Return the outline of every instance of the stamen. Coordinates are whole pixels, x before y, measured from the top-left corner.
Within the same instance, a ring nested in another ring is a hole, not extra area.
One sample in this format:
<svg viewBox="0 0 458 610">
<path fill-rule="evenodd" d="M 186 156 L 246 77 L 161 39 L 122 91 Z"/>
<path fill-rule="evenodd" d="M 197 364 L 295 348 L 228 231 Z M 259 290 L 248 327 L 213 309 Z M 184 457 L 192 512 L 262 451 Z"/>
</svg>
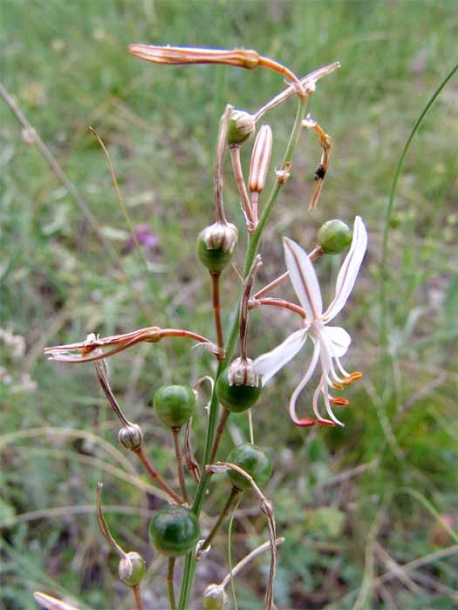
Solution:
<svg viewBox="0 0 458 610">
<path fill-rule="evenodd" d="M 333 387 L 339 390 L 343 390 L 344 389 L 344 385 L 345 381 L 343 380 L 342 379 L 342 383 L 337 383 L 339 382 L 334 381 L 331 383 L 332 387 Z"/>
<path fill-rule="evenodd" d="M 348 406 L 350 403 L 351 402 L 347 399 L 343 397 L 329 397 L 329 400 L 331 404 L 338 406 Z"/>
<path fill-rule="evenodd" d="M 320 421 L 319 420 L 315 420 L 312 418 L 301 418 L 293 421 L 294 424 L 299 427 L 310 427 L 314 425 L 316 423 L 320 423 Z"/>
<path fill-rule="evenodd" d="M 327 426 L 334 427 L 336 424 L 330 420 L 324 419 L 319 419 L 315 421 L 319 424 Z"/>
</svg>

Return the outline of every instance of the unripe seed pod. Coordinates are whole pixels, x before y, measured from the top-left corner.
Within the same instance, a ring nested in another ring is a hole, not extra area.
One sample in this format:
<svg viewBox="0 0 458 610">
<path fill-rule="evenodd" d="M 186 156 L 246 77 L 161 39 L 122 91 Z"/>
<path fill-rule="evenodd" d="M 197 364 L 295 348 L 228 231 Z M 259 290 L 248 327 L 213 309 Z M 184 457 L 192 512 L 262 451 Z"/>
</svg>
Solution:
<svg viewBox="0 0 458 610">
<path fill-rule="evenodd" d="M 190 509 L 183 506 L 168 506 L 157 512 L 150 522 L 149 530 L 150 538 L 158 552 L 170 557 L 178 557 L 186 554 L 196 545 L 200 535 L 200 530 L 198 518 Z"/>
<path fill-rule="evenodd" d="M 197 253 L 200 260 L 205 267 L 211 272 L 221 272 L 231 260 L 237 244 L 238 236 L 237 228 L 231 223 L 217 222 L 207 227 L 199 234 L 197 244 Z"/>
<path fill-rule="evenodd" d="M 250 475 L 258 486 L 263 486 L 270 479 L 272 472 L 272 464 L 269 455 L 263 450 L 257 446 L 249 443 L 245 443 L 234 448 L 230 453 L 226 461 L 231 463 L 240 467 Z M 247 489 L 251 486 L 249 481 L 242 475 L 234 470 L 228 470 L 228 475 L 234 487 L 242 491 Z"/>
<path fill-rule="evenodd" d="M 162 386 L 155 394 L 153 401 L 157 416 L 166 425 L 172 428 L 181 427 L 188 421 L 193 414 L 196 403 L 196 397 L 191 387 L 183 385 Z"/>
<path fill-rule="evenodd" d="M 136 552 L 129 552 L 123 557 L 119 563 L 118 569 L 119 579 L 129 586 L 135 586 L 139 584 L 143 578 L 146 570 L 146 563 L 140 554 Z"/>
<path fill-rule="evenodd" d="M 352 233 L 350 228 L 345 223 L 338 219 L 333 219 L 323 224 L 318 233 L 317 242 L 325 254 L 339 254 L 346 250 L 350 246 L 352 239 Z"/>
<path fill-rule="evenodd" d="M 272 149 L 272 131 L 269 125 L 263 125 L 260 129 L 256 138 L 252 153 L 249 177 L 248 183 L 248 187 L 251 192 L 256 192 L 260 193 L 264 188 L 268 169 L 269 167 Z"/>
<path fill-rule="evenodd" d="M 232 113 L 229 124 L 227 139 L 228 144 L 231 145 L 241 144 L 250 137 L 255 132 L 256 126 L 255 117 L 246 112 L 239 110 L 234 110 Z"/>
<path fill-rule="evenodd" d="M 226 605 L 227 601 L 227 596 L 223 586 L 218 584 L 209 584 L 203 594 L 203 604 L 204 610 L 223 610 Z"/>
<path fill-rule="evenodd" d="M 230 367 L 223 372 L 217 380 L 216 389 L 217 398 L 221 405 L 231 412 L 236 413 L 240 413 L 253 406 L 260 396 L 262 389 L 262 383 L 261 378 L 254 368 L 253 361 L 237 358 L 231 363 Z"/>
<path fill-rule="evenodd" d="M 143 435 L 140 427 L 136 424 L 131 424 L 121 428 L 118 433 L 118 439 L 121 444 L 127 449 L 134 451 L 140 448 L 143 442 Z"/>
</svg>

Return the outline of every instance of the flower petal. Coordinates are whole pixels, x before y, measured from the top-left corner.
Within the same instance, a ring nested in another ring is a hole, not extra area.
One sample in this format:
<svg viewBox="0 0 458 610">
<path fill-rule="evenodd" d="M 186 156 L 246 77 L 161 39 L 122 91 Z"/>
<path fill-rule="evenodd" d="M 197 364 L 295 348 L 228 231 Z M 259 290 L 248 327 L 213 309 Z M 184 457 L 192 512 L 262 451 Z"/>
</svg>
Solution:
<svg viewBox="0 0 458 610">
<path fill-rule="evenodd" d="M 254 360 L 254 365 L 256 372 L 262 376 L 262 382 L 263 386 L 284 366 L 298 353 L 303 346 L 307 338 L 307 330 L 302 329 L 292 333 L 287 339 L 271 351 L 260 356 Z"/>
<path fill-rule="evenodd" d="M 296 411 L 296 403 L 299 396 L 309 381 L 313 374 L 317 365 L 320 354 L 321 344 L 319 341 L 314 341 L 314 350 L 310 364 L 303 377 L 291 396 L 289 404 L 289 411 L 292 421 L 298 426 L 304 425 L 303 418 L 298 418 Z"/>
<path fill-rule="evenodd" d="M 342 427 L 344 427 L 344 425 L 334 414 L 331 407 L 329 393 L 328 395 L 327 389 L 323 388 L 323 393 L 325 405 L 328 414 L 332 420 L 333 422 Z"/>
<path fill-rule="evenodd" d="M 357 216 L 354 223 L 353 237 L 351 247 L 343 263 L 338 275 L 336 285 L 336 291 L 334 299 L 331 303 L 323 316 L 324 321 L 330 321 L 342 310 L 352 290 L 367 248 L 367 232 L 361 217 Z"/>
<path fill-rule="evenodd" d="M 320 288 L 314 268 L 307 254 L 297 243 L 290 239 L 284 238 L 285 259 L 291 282 L 298 298 L 306 314 L 306 320 L 310 323 L 321 316 L 323 307 Z"/>
<path fill-rule="evenodd" d="M 324 326 L 321 331 L 325 335 L 326 345 L 330 345 L 331 351 L 331 356 L 334 358 L 340 358 L 346 353 L 351 343 L 351 337 L 347 331 L 341 327 L 331 326 Z"/>
</svg>

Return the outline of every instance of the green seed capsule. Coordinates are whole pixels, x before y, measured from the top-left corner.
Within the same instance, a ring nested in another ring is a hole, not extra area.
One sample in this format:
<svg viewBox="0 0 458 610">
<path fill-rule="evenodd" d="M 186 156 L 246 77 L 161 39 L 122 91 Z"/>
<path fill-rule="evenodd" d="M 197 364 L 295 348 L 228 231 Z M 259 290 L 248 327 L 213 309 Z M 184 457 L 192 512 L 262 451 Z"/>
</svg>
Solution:
<svg viewBox="0 0 458 610">
<path fill-rule="evenodd" d="M 272 473 L 272 464 L 269 455 L 263 450 L 257 446 L 249 443 L 245 443 L 234 448 L 228 456 L 227 461 L 242 468 L 252 477 L 258 486 L 262 486 L 269 480 Z M 239 473 L 234 470 L 229 470 L 228 475 L 234 487 L 242 491 L 248 489 L 250 485 L 249 481 Z"/>
<path fill-rule="evenodd" d="M 349 227 L 343 222 L 337 219 L 333 219 L 323 224 L 319 230 L 317 240 L 318 244 L 322 249 L 325 254 L 339 254 L 348 248 L 352 240 L 352 233 Z"/>
<path fill-rule="evenodd" d="M 227 596 L 222 585 L 216 584 L 209 584 L 205 590 L 203 596 L 203 604 L 204 610 L 223 610 L 226 605 L 227 601 Z"/>
<path fill-rule="evenodd" d="M 239 110 L 234 110 L 232 113 L 229 124 L 227 139 L 229 146 L 234 145 L 241 144 L 252 136 L 256 128 L 255 117 L 246 112 Z"/>
<path fill-rule="evenodd" d="M 180 385 L 162 386 L 155 394 L 153 401 L 157 416 L 166 425 L 172 428 L 181 427 L 188 421 L 193 414 L 196 403 L 196 398 L 194 392 L 189 386 Z"/>
<path fill-rule="evenodd" d="M 182 506 L 167 506 L 159 511 L 152 519 L 150 523 L 149 530 L 150 539 L 158 552 L 170 557 L 178 557 L 184 555 L 194 548 L 200 536 L 200 530 L 198 518 L 190 509 Z"/>
<path fill-rule="evenodd" d="M 220 273 L 227 265 L 230 261 L 234 253 L 237 243 L 238 237 L 238 233 L 234 224 L 218 222 L 207 227 L 199 234 L 197 242 L 197 252 L 200 262 L 212 273 Z"/>
<path fill-rule="evenodd" d="M 241 413 L 253 406 L 260 396 L 262 389 L 262 385 L 261 378 L 255 371 L 251 360 L 244 360 L 237 358 L 220 376 L 217 381 L 216 388 L 216 392 L 218 400 L 228 411 L 235 413 Z"/>
<path fill-rule="evenodd" d="M 146 564 L 141 555 L 135 552 L 129 552 L 119 563 L 118 569 L 119 579 L 129 586 L 137 586 L 142 580 L 146 570 Z"/>
</svg>

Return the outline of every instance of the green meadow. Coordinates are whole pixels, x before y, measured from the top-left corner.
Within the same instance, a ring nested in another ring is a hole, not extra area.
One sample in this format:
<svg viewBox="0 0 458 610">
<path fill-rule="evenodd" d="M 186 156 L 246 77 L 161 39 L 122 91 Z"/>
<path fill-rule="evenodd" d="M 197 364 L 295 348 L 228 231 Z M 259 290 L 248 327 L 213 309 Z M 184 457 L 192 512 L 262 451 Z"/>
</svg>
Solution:
<svg viewBox="0 0 458 610">
<path fill-rule="evenodd" d="M 86 609 L 133 608 L 129 590 L 116 579 L 117 559 L 100 535 L 94 508 L 96 482 L 104 481 L 104 511 L 112 532 L 126 549 L 140 551 L 146 559 L 145 608 L 166 609 L 165 562 L 150 548 L 147 523 L 163 498 L 117 442 L 118 424 L 100 390 L 91 364 L 50 363 L 42 353 L 46 346 L 83 341 L 91 331 L 103 337 L 150 326 L 187 328 L 214 338 L 209 278 L 194 254 L 197 233 L 213 220 L 213 163 L 218 122 L 227 102 L 252 113 L 286 86 L 281 76 L 262 69 L 251 71 L 223 66 L 160 66 L 136 60 L 126 51 L 129 43 L 253 49 L 286 65 L 300 76 L 337 60 L 341 68 L 320 81 L 309 103 L 310 114 L 332 138 L 331 163 L 317 210 L 307 209 L 321 150 L 314 132 L 301 137 L 293 169 L 263 237 L 260 287 L 285 270 L 281 236 L 287 235 L 311 250 L 321 223 L 336 217 L 352 225 L 355 215 L 362 215 L 369 234 L 369 249 L 347 307 L 337 321 L 353 336 L 343 365 L 363 372 L 363 379 L 345 391 L 351 405 L 338 412 L 346 427 L 295 428 L 287 415 L 288 400 L 305 365 L 298 357 L 267 386 L 253 412 L 256 442 L 270 450 L 275 472 L 264 493 L 274 504 L 278 534 L 286 539 L 279 549 L 275 599 L 279 609 L 455 609 L 458 603 L 457 348 L 458 333 L 457 212 L 458 75 L 457 70 L 458 9 L 453 1 L 274 0 L 76 0 L 3 0 L 0 7 L 3 93 L 0 103 L 0 252 L 1 500 L 0 608 L 16 610 L 34 609 L 33 590 L 53 592 Z M 185 341 L 140 344 L 108 360 L 112 388 L 130 420 L 141 424 L 148 452 L 157 469 L 173 480 L 173 447 L 152 411 L 152 395 L 162 384 L 191 383 L 214 368 L 212 356 Z M 243 503 L 231 535 L 232 555 L 236 561 L 267 539 L 267 526 L 253 495 Z M 261 555 L 234 579 L 239 610 L 262 608 L 269 556 Z M 249 347 L 254 357 L 279 344 L 294 327 L 295 319 L 254 312 Z M 207 561 L 199 565 L 192 609 L 201 607 L 199 594 L 209 582 L 219 582 L 228 571 L 227 538 L 220 534 Z M 293 99 L 265 116 L 275 133 L 270 176 L 280 163 L 296 113 Z M 232 268 L 222 282 L 223 325 L 229 326 L 241 280 Z M 327 304 L 332 299 L 340 256 L 323 258 L 316 264 Z M 243 216 L 227 164 L 224 191 L 227 214 L 243 234 Z M 246 416 L 235 415 L 222 441 L 222 456 L 247 435 Z M 212 503 L 203 510 L 208 521 L 223 507 L 228 490 L 224 477 L 215 477 L 211 485 Z M 109 151 L 125 207 L 120 206 L 106 158 L 90 127 L 96 131 Z M 201 458 L 205 411 L 194 419 L 193 447 Z M 129 230 L 143 225 L 152 242 L 134 247 Z M 17 117 L 24 117 L 42 140 L 42 149 Z M 307 413 L 315 384 L 300 398 Z"/>
</svg>

